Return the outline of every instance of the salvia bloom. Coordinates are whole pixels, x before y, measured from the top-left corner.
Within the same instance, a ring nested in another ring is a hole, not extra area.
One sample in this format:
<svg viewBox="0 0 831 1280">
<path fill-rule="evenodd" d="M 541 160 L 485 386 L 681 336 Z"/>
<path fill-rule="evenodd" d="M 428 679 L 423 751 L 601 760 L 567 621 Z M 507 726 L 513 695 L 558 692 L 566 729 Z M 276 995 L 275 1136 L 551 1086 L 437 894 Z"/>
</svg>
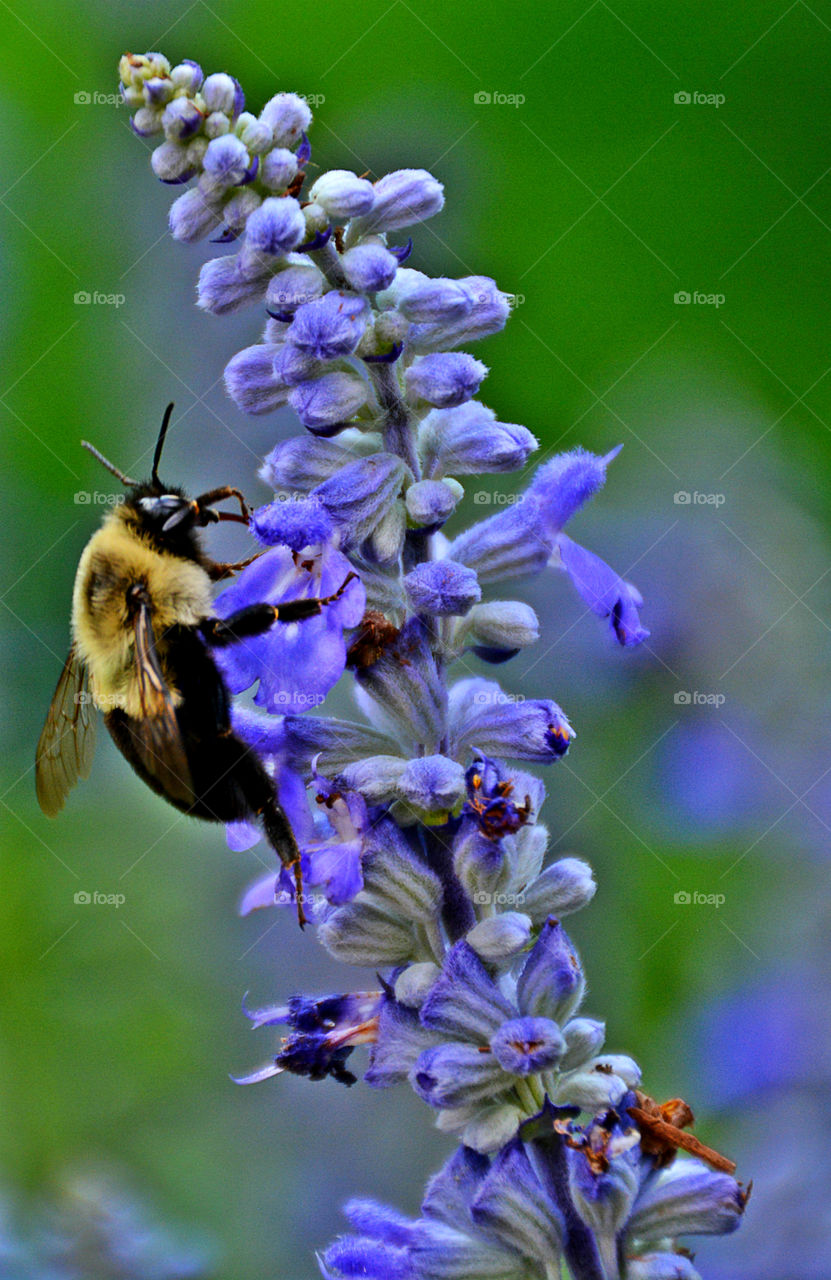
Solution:
<svg viewBox="0 0 831 1280">
<path fill-rule="evenodd" d="M 259 473 L 275 494 L 250 520 L 263 553 L 218 597 L 219 615 L 265 600 L 328 597 L 318 616 L 225 650 L 218 657 L 232 692 L 253 691 L 257 710 L 237 710 L 234 728 L 267 763 L 300 847 L 307 915 L 332 957 L 381 972 L 379 990 L 291 998 L 248 1014 L 255 1026 L 284 1029 L 274 1057 L 241 1084 L 289 1073 L 354 1084 L 352 1053 L 368 1046 L 367 1084 L 377 1087 L 408 1083 L 462 1145 L 431 1185 L 417 1221 L 363 1201 L 347 1208 L 356 1233 L 333 1245 L 320 1260 L 324 1276 L 411 1280 L 423 1277 L 559 1278 L 563 1260 L 574 1280 L 692 1280 L 696 1273 L 677 1236 L 733 1230 L 745 1203 L 738 1183 L 645 1137 L 631 1116 L 641 1072 L 631 1057 L 604 1051 L 605 1025 L 580 1011 L 586 988 L 582 964 L 560 921 L 592 900 L 595 887 L 590 867 L 573 857 L 545 864 L 548 833 L 540 818 L 546 788 L 525 766 L 557 765 L 576 737 L 553 689 L 537 700 L 516 698 L 470 663 L 501 664 L 539 638 L 540 622 L 529 605 L 501 596 L 503 582 L 558 569 L 622 647 L 645 641 L 638 590 L 564 530 L 603 485 L 618 448 L 599 455 L 577 447 L 542 464 L 497 511 L 460 530 L 456 523 L 467 477 L 524 471 L 538 443 L 526 426 L 503 422 L 477 398 L 489 369 L 468 347 L 505 327 L 511 300 L 488 277 L 432 278 L 409 266 L 412 227 L 442 211 L 444 188 L 424 169 L 403 169 L 372 179 L 337 169 L 308 180 L 310 110 L 303 97 L 279 92 L 255 117 L 234 78 L 151 54 L 121 59 L 122 91 L 138 133 L 159 140 L 150 162 L 162 181 L 185 186 L 170 210 L 173 236 L 231 246 L 200 268 L 197 304 L 215 316 L 254 307 L 262 332 L 224 369 L 227 394 L 248 415 L 292 408 L 303 432 L 275 444 Z M 294 886 L 276 869 L 250 886 L 241 912 L 294 903 Z M 352 688 L 355 714 L 334 718 L 319 703 L 342 680 Z M 237 822 L 227 832 L 232 848 L 247 849 L 260 837 L 256 828 Z"/>
</svg>

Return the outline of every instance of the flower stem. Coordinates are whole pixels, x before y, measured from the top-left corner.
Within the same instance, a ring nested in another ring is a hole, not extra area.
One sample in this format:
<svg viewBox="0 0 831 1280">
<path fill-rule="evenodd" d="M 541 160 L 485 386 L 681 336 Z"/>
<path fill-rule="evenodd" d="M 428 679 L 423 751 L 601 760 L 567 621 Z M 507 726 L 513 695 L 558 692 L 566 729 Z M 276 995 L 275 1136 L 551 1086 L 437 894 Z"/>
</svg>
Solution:
<svg viewBox="0 0 831 1280">
<path fill-rule="evenodd" d="M 565 1144 L 561 1134 L 553 1132 L 534 1138 L 528 1145 L 528 1152 L 542 1185 L 562 1214 L 564 1222 L 564 1256 L 573 1280 L 617 1280 L 617 1267 L 609 1275 L 602 1262 L 594 1234 L 579 1216 L 573 1204 L 569 1189 Z"/>
<path fill-rule="evenodd" d="M 452 847 L 437 829 L 421 825 L 420 832 L 428 863 L 441 881 L 444 893 L 442 917 L 450 942 L 454 942 L 465 935 L 476 922 L 473 906 L 453 868 Z"/>
<path fill-rule="evenodd" d="M 402 396 L 394 365 L 376 364 L 371 367 L 371 376 L 383 414 L 383 436 L 385 449 L 403 458 L 411 470 L 416 480 L 420 479 L 420 467 L 414 444 L 411 416 L 407 405 Z"/>
</svg>

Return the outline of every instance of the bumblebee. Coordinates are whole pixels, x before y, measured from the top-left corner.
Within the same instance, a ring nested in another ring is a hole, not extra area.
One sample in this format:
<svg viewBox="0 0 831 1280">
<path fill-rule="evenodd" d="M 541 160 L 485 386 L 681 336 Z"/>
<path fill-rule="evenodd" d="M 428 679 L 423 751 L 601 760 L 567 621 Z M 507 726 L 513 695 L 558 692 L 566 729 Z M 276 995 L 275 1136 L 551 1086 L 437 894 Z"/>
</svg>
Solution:
<svg viewBox="0 0 831 1280">
<path fill-rule="evenodd" d="M 240 490 L 226 485 L 190 499 L 181 489 L 162 484 L 158 471 L 173 405 L 166 410 L 156 444 L 150 480 L 143 482 L 130 479 L 85 441 L 83 445 L 128 489 L 124 502 L 112 508 L 82 553 L 75 580 L 72 608 L 72 642 L 36 750 L 36 792 L 44 814 L 54 818 L 79 778 L 87 778 L 92 764 L 98 708 L 117 747 L 146 785 L 187 815 L 221 823 L 257 818 L 282 863 L 294 875 L 299 923 L 304 924 L 299 850 L 269 774 L 252 750 L 231 729 L 231 697 L 210 651 L 263 633 L 276 623 L 294 623 L 312 617 L 340 596 L 355 575 L 351 573 L 333 596 L 296 600 L 282 604 L 256 603 L 222 620 L 213 614 L 212 585 L 250 564 L 255 557 L 235 563 L 214 562 L 202 548 L 199 530 L 220 520 L 248 524 L 249 513 Z M 212 505 L 227 499 L 237 500 L 240 512 L 216 511 Z"/>
</svg>

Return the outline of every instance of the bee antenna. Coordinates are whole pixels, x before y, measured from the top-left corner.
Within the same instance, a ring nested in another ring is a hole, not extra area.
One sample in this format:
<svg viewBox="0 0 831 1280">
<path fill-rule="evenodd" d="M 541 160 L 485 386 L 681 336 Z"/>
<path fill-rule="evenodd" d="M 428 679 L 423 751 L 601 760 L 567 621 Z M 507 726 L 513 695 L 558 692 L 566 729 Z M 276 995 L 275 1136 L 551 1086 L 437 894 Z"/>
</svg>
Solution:
<svg viewBox="0 0 831 1280">
<path fill-rule="evenodd" d="M 103 454 L 87 441 L 81 441 L 81 446 L 88 451 L 112 474 L 126 487 L 136 487 L 139 482 L 126 476 L 123 472 L 107 459 L 105 458 Z"/>
<path fill-rule="evenodd" d="M 161 487 L 161 483 L 159 479 L 158 469 L 165 440 L 174 406 L 174 402 L 170 402 L 165 411 L 155 449 L 151 479 L 154 484 Z"/>
</svg>

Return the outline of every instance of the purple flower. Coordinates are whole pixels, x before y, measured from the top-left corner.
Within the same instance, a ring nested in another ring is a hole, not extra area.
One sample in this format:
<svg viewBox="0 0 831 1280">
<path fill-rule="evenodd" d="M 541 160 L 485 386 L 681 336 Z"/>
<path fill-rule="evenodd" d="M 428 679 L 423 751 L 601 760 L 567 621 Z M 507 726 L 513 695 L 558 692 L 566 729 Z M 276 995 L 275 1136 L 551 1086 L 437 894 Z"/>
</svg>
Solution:
<svg viewBox="0 0 831 1280">
<path fill-rule="evenodd" d="M 437 616 L 464 615 L 482 598 L 475 572 L 450 560 L 425 562 L 413 569 L 405 578 L 404 585 L 411 604 L 415 612 L 431 614 Z"/>
<path fill-rule="evenodd" d="M 519 469 L 538 446 L 536 438 L 523 426 L 499 423 L 494 412 L 475 400 L 451 409 L 431 411 L 424 420 L 420 429 L 419 442 L 425 461 L 425 472 L 434 476 L 478 474 L 489 472 L 499 473 Z"/>
<path fill-rule="evenodd" d="M 476 394 L 487 372 L 486 367 L 473 357 L 462 353 L 428 355 L 420 358 L 406 372 L 405 379 L 408 397 L 414 401 L 422 401 L 439 408 L 448 408 L 462 404 Z"/>
<path fill-rule="evenodd" d="M 276 622 L 266 634 L 247 638 L 228 648 L 215 651 L 214 657 L 233 693 L 238 693 L 259 682 L 254 702 L 271 712 L 304 711 L 319 705 L 343 672 L 347 658 L 344 630 L 356 626 L 363 615 L 366 595 L 358 579 L 351 581 L 338 599 L 323 607 L 319 615 L 286 626 Z M 238 578 L 216 600 L 216 612 L 221 619 L 246 606 L 262 602 L 275 603 L 336 594 L 352 569 L 344 555 L 327 545 L 318 554 L 301 560 L 288 547 L 278 546 L 266 552 L 239 574 Z"/>
<path fill-rule="evenodd" d="M 311 123 L 312 113 L 306 101 L 298 95 L 291 93 L 279 93 L 270 99 L 262 109 L 259 118 L 271 131 L 275 146 L 292 147 L 300 140 Z"/>
<path fill-rule="evenodd" d="M 220 185 L 230 187 L 243 181 L 251 161 L 248 150 L 238 137 L 228 134 L 210 141 L 203 159 L 204 170 Z"/>
<path fill-rule="evenodd" d="M 638 610 L 643 603 L 642 597 L 635 587 L 623 581 L 603 560 L 562 534 L 556 540 L 562 566 L 568 574 L 581 597 L 591 610 L 599 616 L 609 618 L 611 628 L 618 642 L 624 646 L 633 646 L 642 643 L 651 633 L 641 625 Z"/>
<path fill-rule="evenodd" d="M 252 532 L 265 546 L 283 545 L 298 553 L 307 547 L 318 547 L 330 541 L 334 526 L 327 511 L 318 501 L 311 500 L 277 501 L 260 508 L 252 514 L 250 524 Z"/>
<path fill-rule="evenodd" d="M 443 186 L 425 170 L 414 169 L 396 171 L 386 175 L 374 184 L 374 201 L 370 212 L 355 220 L 350 230 L 355 235 L 365 235 L 371 232 L 386 232 L 408 226 L 432 217 L 442 209 L 444 202 Z"/>
<path fill-rule="evenodd" d="M 360 292 L 374 293 L 388 288 L 394 279 L 398 264 L 397 258 L 380 243 L 369 242 L 352 247 L 343 255 L 341 264 L 350 287 Z"/>
<path fill-rule="evenodd" d="M 337 222 L 346 221 L 356 216 L 368 213 L 374 204 L 375 194 L 372 183 L 350 171 L 342 170 L 331 170 L 321 175 L 312 186 L 309 194 L 311 200 L 321 205 L 326 211 L 330 218 Z"/>
<path fill-rule="evenodd" d="M 575 734 L 559 706 L 551 701 L 518 699 L 506 693 L 494 682 L 475 677 L 455 683 L 450 692 L 450 723 L 454 753 L 461 757 L 467 750 L 549 764 L 566 753 Z"/>
<path fill-rule="evenodd" d="M 368 392 L 367 385 L 359 374 L 343 371 L 335 371 L 307 382 L 302 382 L 289 393 L 289 402 L 302 422 L 310 431 L 326 435 L 335 426 L 343 427 L 366 403 Z"/>
<path fill-rule="evenodd" d="M 240 351 L 229 362 L 223 375 L 227 392 L 241 410 L 252 415 L 265 414 L 286 403 L 290 389 L 275 373 L 275 358 L 281 348 L 272 344 L 258 344 Z"/>
<path fill-rule="evenodd" d="M 287 1026 L 290 1030 L 273 1062 L 247 1076 L 236 1078 L 238 1084 L 254 1083 L 286 1071 L 320 1081 L 328 1076 L 350 1086 L 357 1078 L 347 1071 L 344 1064 L 356 1046 L 370 1042 L 376 1034 L 380 992 L 370 991 L 315 998 L 294 995 L 285 1006 L 275 1006 L 244 1012 L 256 1028 L 264 1026 Z"/>
<path fill-rule="evenodd" d="M 307 356 L 319 361 L 326 361 L 349 355 L 355 350 L 365 330 L 369 312 L 367 301 L 356 295 L 336 290 L 332 290 L 321 298 L 300 307 L 296 313 L 288 335 L 288 342 Z"/>
<path fill-rule="evenodd" d="M 296 248 L 303 241 L 305 234 L 305 221 L 298 202 L 290 197 L 268 197 L 251 216 L 248 220 L 246 228 L 247 243 L 251 250 L 259 253 L 276 256 L 285 254 Z"/>
</svg>

